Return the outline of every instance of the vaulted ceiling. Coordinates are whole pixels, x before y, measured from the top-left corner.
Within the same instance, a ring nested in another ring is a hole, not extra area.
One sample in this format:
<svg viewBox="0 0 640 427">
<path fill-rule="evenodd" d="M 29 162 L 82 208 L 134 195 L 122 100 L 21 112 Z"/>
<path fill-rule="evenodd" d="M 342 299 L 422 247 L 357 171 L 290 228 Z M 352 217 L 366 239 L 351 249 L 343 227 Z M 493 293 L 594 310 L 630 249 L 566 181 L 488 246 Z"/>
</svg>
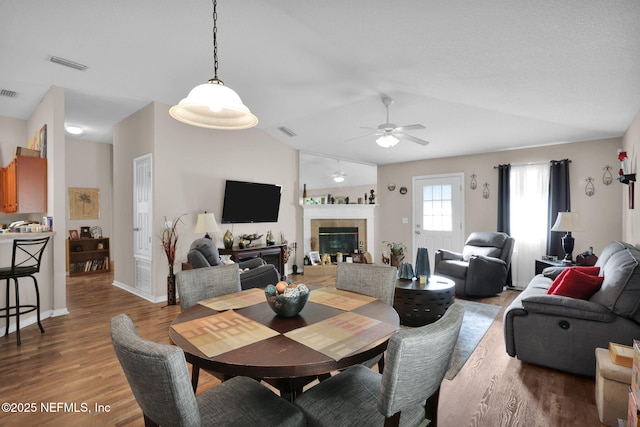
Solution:
<svg viewBox="0 0 640 427">
<path fill-rule="evenodd" d="M 621 136 L 640 109 L 640 1 L 565 0 L 403 1 L 218 0 L 219 77 L 237 92 L 260 121 L 257 127 L 297 149 L 379 164 Z M 17 92 L 15 97 L 0 96 L 0 116 L 27 119 L 52 84 L 66 88 L 66 121 L 86 128 L 82 139 L 111 143 L 111 126 L 154 100 L 173 106 L 193 88 L 213 77 L 212 4 L 206 0 L 146 0 L 124 1 L 72 0 L 3 0 L 0 4 L 0 89 Z M 390 150 L 377 147 L 371 129 L 387 121 L 381 95 L 391 96 L 390 121 L 399 125 L 423 124 L 426 128 L 407 133 L 430 142 L 426 147 L 404 140 Z M 53 55 L 89 66 L 80 72 L 48 61 Z M 277 129 L 283 126 L 297 134 L 291 138 Z"/>
</svg>

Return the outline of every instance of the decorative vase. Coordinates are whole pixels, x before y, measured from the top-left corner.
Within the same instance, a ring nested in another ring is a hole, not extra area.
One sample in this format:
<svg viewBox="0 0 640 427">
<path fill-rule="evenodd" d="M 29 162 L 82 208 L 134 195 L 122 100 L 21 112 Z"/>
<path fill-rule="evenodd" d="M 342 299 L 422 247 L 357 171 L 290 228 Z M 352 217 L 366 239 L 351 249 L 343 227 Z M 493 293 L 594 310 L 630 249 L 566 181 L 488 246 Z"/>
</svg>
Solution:
<svg viewBox="0 0 640 427">
<path fill-rule="evenodd" d="M 275 245 L 276 241 L 276 240 L 271 231 L 270 229 L 267 233 L 266 238 L 266 242 L 267 246 L 270 246 Z"/>
<path fill-rule="evenodd" d="M 234 237 L 230 230 L 227 230 L 223 237 L 223 243 L 225 248 L 227 249 L 231 249 L 233 245 Z"/>
<path fill-rule="evenodd" d="M 169 273 L 167 277 L 167 301 L 168 305 L 176 305 L 175 286 L 175 275 L 173 271 L 173 265 L 169 265 Z"/>
</svg>

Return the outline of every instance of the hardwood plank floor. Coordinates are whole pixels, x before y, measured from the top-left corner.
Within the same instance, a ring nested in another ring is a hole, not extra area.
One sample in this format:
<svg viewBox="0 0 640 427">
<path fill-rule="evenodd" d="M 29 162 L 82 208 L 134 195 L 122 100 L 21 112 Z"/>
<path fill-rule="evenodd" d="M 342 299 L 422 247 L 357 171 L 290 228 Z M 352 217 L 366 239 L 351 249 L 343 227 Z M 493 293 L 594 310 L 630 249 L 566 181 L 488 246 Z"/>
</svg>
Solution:
<svg viewBox="0 0 640 427">
<path fill-rule="evenodd" d="M 141 336 L 158 342 L 169 343 L 167 331 L 171 321 L 179 312 L 179 307 L 150 303 L 112 285 L 113 275 L 107 274 L 67 278 L 67 304 L 70 314 L 44 320 L 45 333 L 41 334 L 35 324 L 21 330 L 22 347 L 15 346 L 15 333 L 0 338 L 0 402 L 14 403 L 23 413 L 0 412 L 0 426 L 32 425 L 51 426 L 71 425 L 102 426 L 143 426 L 142 414 L 133 396 L 111 346 L 109 323 L 111 316 L 124 312 L 132 318 Z M 600 426 L 595 405 L 593 380 L 526 364 L 509 357 L 504 350 L 501 312 L 477 348 L 455 379 L 443 382 L 439 407 L 440 426 L 472 426 Z M 335 285 L 335 278 L 293 276 L 295 282 L 324 285 Z M 517 291 L 506 291 L 499 296 L 478 301 L 505 306 L 514 299 Z M 202 371 L 198 393 L 219 384 L 217 379 Z M 35 404 L 34 412 L 24 413 L 24 404 Z"/>
</svg>

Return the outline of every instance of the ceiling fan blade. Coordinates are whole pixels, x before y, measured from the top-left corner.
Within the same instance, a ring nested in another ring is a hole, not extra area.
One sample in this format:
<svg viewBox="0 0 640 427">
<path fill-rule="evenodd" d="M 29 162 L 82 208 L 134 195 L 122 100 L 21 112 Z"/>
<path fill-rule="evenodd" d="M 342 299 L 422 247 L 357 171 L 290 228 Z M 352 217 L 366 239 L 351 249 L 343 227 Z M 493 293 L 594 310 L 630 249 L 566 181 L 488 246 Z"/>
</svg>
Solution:
<svg viewBox="0 0 640 427">
<path fill-rule="evenodd" d="M 424 146 L 428 145 L 429 143 L 428 141 L 403 133 L 394 133 L 394 136 L 398 137 L 399 139 L 403 139 L 411 141 L 421 145 Z"/>
<path fill-rule="evenodd" d="M 425 127 L 423 125 L 419 124 L 415 124 L 411 125 L 403 126 L 395 128 L 395 130 L 401 132 L 410 130 L 414 130 L 425 129 Z"/>
<path fill-rule="evenodd" d="M 370 133 L 365 135 L 357 136 L 343 141 L 346 142 L 347 142 L 365 138 L 375 136 L 379 134 L 378 132 L 374 132 L 376 133 Z"/>
</svg>

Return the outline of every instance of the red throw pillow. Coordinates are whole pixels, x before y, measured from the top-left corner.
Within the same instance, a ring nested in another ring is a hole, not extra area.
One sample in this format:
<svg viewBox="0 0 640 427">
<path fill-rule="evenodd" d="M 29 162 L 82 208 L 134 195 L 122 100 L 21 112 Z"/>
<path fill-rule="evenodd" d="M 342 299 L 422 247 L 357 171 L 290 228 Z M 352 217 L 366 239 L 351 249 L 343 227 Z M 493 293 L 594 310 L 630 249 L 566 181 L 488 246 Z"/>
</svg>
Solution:
<svg viewBox="0 0 640 427">
<path fill-rule="evenodd" d="M 563 270 L 554 280 L 548 290 L 547 294 L 551 295 L 561 283 L 567 273 L 571 270 L 579 271 L 583 273 L 587 274 L 591 276 L 599 276 L 600 267 L 588 266 L 575 266 L 573 267 L 569 267 Z"/>
<path fill-rule="evenodd" d="M 574 298 L 588 300 L 593 294 L 599 290 L 605 277 L 599 276 L 595 276 L 587 274 L 576 269 L 569 269 L 560 283 L 551 294 L 553 295 L 564 296 Z"/>
</svg>

